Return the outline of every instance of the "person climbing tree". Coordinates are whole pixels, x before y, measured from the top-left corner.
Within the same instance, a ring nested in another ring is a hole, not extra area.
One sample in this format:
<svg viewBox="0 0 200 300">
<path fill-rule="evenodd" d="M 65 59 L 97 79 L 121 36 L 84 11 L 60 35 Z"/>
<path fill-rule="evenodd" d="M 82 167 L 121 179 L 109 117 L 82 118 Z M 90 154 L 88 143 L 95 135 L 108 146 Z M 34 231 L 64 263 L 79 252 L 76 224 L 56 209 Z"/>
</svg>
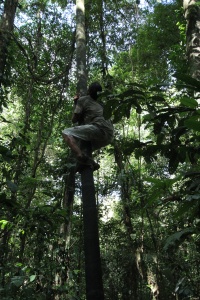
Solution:
<svg viewBox="0 0 200 300">
<path fill-rule="evenodd" d="M 72 123 L 78 123 L 78 126 L 70 128 L 64 129 L 62 133 L 64 139 L 73 152 L 76 154 L 78 162 L 81 164 L 89 165 L 92 164 L 94 169 L 98 169 L 98 167 L 84 152 L 84 151 L 80 145 L 80 141 L 86 141 L 91 143 L 92 151 L 99 149 L 111 143 L 113 136 L 113 126 L 110 120 L 105 120 L 103 113 L 103 108 L 101 104 L 97 102 L 98 92 L 102 92 L 102 87 L 98 82 L 94 82 L 89 86 L 88 91 L 88 95 L 80 97 L 80 99 L 78 95 L 74 97 L 75 108 L 72 119 Z"/>
</svg>

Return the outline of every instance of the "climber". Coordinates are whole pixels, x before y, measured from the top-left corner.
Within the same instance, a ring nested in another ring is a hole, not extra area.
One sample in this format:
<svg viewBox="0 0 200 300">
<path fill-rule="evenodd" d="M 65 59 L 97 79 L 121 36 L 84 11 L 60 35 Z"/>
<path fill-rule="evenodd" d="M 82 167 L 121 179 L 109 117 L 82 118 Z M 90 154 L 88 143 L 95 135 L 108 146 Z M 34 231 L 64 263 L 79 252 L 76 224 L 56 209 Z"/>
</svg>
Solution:
<svg viewBox="0 0 200 300">
<path fill-rule="evenodd" d="M 89 157 L 84 153 L 80 147 L 80 140 L 91 142 L 92 151 L 99 149 L 111 143 L 113 136 L 113 126 L 110 120 L 105 120 L 103 113 L 103 108 L 101 104 L 97 101 L 98 93 L 102 91 L 102 87 L 98 82 L 94 82 L 89 86 L 88 91 L 88 95 L 80 97 L 78 95 L 74 97 L 74 101 L 75 107 L 72 119 L 72 123 L 78 123 L 78 125 L 74 127 L 63 130 L 62 134 L 64 139 L 68 145 L 75 154 L 79 163 L 87 164 Z"/>
</svg>

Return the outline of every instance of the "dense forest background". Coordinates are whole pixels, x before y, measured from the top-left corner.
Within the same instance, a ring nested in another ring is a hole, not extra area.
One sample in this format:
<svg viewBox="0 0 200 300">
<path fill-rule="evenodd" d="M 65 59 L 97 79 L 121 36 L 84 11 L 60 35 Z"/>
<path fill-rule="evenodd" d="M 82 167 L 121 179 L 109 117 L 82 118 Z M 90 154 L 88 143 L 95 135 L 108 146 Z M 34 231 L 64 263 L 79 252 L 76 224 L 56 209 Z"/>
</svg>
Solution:
<svg viewBox="0 0 200 300">
<path fill-rule="evenodd" d="M 200 299 L 200 168 L 200 127 L 199 123 L 200 61 L 199 55 L 200 35 L 200 13 L 199 2 L 193 1 L 181 1 L 95 0 L 86 0 L 86 23 L 88 83 L 98 80 L 103 86 L 101 100 L 104 104 L 105 118 L 112 118 L 115 128 L 115 136 L 113 144 L 95 153 L 95 158 L 101 165 L 101 169 L 94 173 L 99 220 L 100 242 L 105 300 L 143 300 Z M 69 150 L 63 142 L 61 133 L 64 128 L 71 126 L 71 117 L 73 106 L 73 97 L 76 92 L 75 35 L 76 22 L 75 13 L 75 1 L 67 0 L 1 0 L 0 5 L 0 111 L 0 208 L 0 296 L 2 300 L 20 299 L 35 300 L 52 299 L 85 300 L 85 288 L 82 211 L 80 175 L 76 173 L 76 181 L 73 202 L 69 195 L 69 174 L 72 167 Z"/>
</svg>

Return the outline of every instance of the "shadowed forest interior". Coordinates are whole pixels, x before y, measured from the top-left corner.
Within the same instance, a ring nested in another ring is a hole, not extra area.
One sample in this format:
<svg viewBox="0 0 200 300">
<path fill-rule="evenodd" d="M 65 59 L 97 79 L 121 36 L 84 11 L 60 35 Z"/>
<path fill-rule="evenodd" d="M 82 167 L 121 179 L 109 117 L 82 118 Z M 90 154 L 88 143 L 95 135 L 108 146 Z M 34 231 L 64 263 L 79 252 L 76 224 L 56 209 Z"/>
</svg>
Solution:
<svg viewBox="0 0 200 300">
<path fill-rule="evenodd" d="M 61 131 L 72 126 L 73 98 L 77 91 L 77 55 L 80 60 L 85 59 L 87 83 L 98 81 L 104 88 L 98 99 L 104 105 L 104 118 L 112 120 L 115 130 L 114 140 L 110 145 L 94 152 L 94 158 L 101 168 L 93 173 L 97 209 L 103 286 L 105 300 L 199 300 L 200 290 L 200 111 L 200 7 L 198 1 L 114 0 L 77 0 L 1 0 L 0 5 L 0 203 L 0 300 L 89 300 L 86 295 L 83 217 L 83 204 L 81 190 L 81 174 L 74 173 L 75 159 L 63 140 Z M 76 3 L 80 1 L 85 5 L 85 57 L 78 52 Z"/>
</svg>

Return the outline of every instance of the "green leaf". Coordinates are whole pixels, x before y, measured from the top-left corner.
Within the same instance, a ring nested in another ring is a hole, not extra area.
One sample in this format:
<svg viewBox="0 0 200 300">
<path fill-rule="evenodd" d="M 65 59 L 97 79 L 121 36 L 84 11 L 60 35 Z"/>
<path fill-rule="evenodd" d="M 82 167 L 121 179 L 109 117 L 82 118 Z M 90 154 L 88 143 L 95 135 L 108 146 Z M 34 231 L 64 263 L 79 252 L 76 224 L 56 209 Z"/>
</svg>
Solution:
<svg viewBox="0 0 200 300">
<path fill-rule="evenodd" d="M 182 217 L 186 212 L 187 214 L 189 210 L 190 212 L 192 208 L 192 210 L 195 209 L 196 206 L 198 202 L 196 201 L 198 200 L 193 199 L 190 201 L 184 202 L 178 209 L 178 210 L 175 214 L 175 218 L 181 218 L 179 217 L 183 218 Z"/>
<path fill-rule="evenodd" d="M 5 205 L 10 208 L 18 206 L 18 203 L 8 198 L 7 197 L 5 193 L 1 194 L 0 195 L 0 204 L 3 205 L 1 204 Z"/>
<path fill-rule="evenodd" d="M 185 120 L 185 121 L 184 123 L 186 127 L 195 131 L 200 131 L 200 119 L 199 121 L 197 117 L 192 117 L 192 118 Z"/>
<path fill-rule="evenodd" d="M 114 117 L 113 122 L 114 124 L 119 122 L 125 115 L 124 107 L 125 108 L 123 105 L 120 105 L 115 111 L 114 113 Z"/>
<path fill-rule="evenodd" d="M 3 122 L 12 124 L 12 122 L 7 120 L 2 116 L 1 117 L 1 118 Z"/>
<path fill-rule="evenodd" d="M 1 229 L 3 230 L 6 226 L 8 223 L 8 221 L 6 220 L 0 220 Z"/>
<path fill-rule="evenodd" d="M 180 80 L 187 84 L 191 85 L 194 89 L 195 87 L 195 89 L 200 91 L 200 81 L 197 80 L 188 75 L 179 73 L 178 72 L 174 74 L 175 77 Z"/>
<path fill-rule="evenodd" d="M 11 283 L 18 287 L 21 287 L 19 286 L 23 285 L 24 280 L 24 276 L 15 276 L 11 278 Z"/>
<path fill-rule="evenodd" d="M 2 145 L 0 145 L 0 154 L 1 154 L 5 155 L 9 150 L 9 149 Z"/>
<path fill-rule="evenodd" d="M 186 97 L 183 97 L 180 101 L 182 105 L 192 108 L 194 108 L 198 107 L 198 103 L 195 99 L 188 97 L 184 96 Z"/>
<path fill-rule="evenodd" d="M 144 179 L 145 181 L 154 183 L 158 186 L 156 187 L 168 188 L 170 187 L 175 183 L 181 179 L 181 176 L 177 176 L 177 177 L 171 179 L 171 178 L 162 179 L 150 178 L 152 177 L 147 177 Z"/>
<path fill-rule="evenodd" d="M 31 275 L 29 278 L 30 282 L 32 282 L 36 279 L 36 275 Z"/>
<path fill-rule="evenodd" d="M 8 187 L 11 191 L 12 192 L 16 192 L 18 188 L 16 184 L 8 180 L 7 179 L 6 183 Z"/>
<path fill-rule="evenodd" d="M 158 185 L 162 185 L 162 180 L 160 179 L 150 177 L 146 177 L 145 176 L 144 181 L 153 183 Z"/>
<path fill-rule="evenodd" d="M 149 100 L 153 100 L 153 102 L 165 102 L 166 101 L 164 97 L 162 96 L 156 95 L 151 97 L 150 96 Z"/>
<path fill-rule="evenodd" d="M 184 135 L 187 131 L 188 129 L 187 130 L 186 126 L 181 126 L 176 128 L 172 131 L 174 143 L 175 141 L 176 143 L 180 141 L 179 140 L 180 136 Z"/>
<path fill-rule="evenodd" d="M 185 242 L 184 241 L 188 236 L 189 235 L 193 234 L 195 232 L 194 228 L 186 228 L 182 230 L 173 234 L 167 238 L 166 242 L 163 248 L 166 252 L 170 247 L 179 246 L 181 242 Z"/>
<path fill-rule="evenodd" d="M 119 101 L 116 99 L 109 99 L 111 100 L 107 100 L 106 104 L 104 106 L 104 118 L 107 119 L 111 118 L 113 112 L 115 108 L 119 105 Z"/>
<path fill-rule="evenodd" d="M 22 267 L 24 265 L 20 262 L 18 262 L 14 265 L 17 267 Z"/>
<path fill-rule="evenodd" d="M 2 145 L 0 145 L 0 154 L 1 154 L 3 159 L 8 162 L 12 161 L 10 160 L 13 159 L 13 156 L 10 150 L 4 146 Z"/>
<path fill-rule="evenodd" d="M 137 95 L 141 98 L 142 95 L 142 98 L 145 98 L 145 93 L 143 91 L 135 90 L 129 89 L 131 90 L 127 90 L 122 93 L 118 95 L 121 99 L 123 99 L 130 96 Z"/>
</svg>

